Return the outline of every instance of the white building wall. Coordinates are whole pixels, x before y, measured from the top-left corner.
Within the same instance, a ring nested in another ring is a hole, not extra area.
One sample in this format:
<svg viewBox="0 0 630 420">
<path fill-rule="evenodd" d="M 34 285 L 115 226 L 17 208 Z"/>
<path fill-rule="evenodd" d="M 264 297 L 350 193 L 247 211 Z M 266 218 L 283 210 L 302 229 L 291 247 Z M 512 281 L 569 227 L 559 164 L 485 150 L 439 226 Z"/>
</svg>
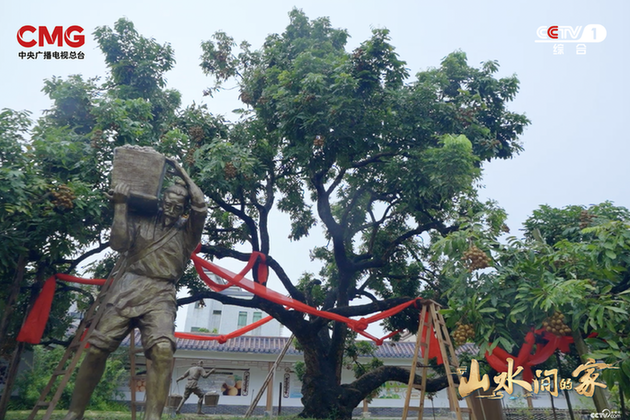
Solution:
<svg viewBox="0 0 630 420">
<path fill-rule="evenodd" d="M 176 379 L 184 374 L 193 362 L 203 361 L 205 369 L 215 368 L 215 372 L 209 378 L 199 380 L 199 386 L 206 392 L 214 391 L 220 394 L 219 405 L 249 406 L 262 386 L 267 375 L 278 355 L 267 354 L 207 352 L 200 351 L 178 350 L 175 355 L 175 362 L 169 394 L 184 394 L 186 379 L 177 383 Z M 286 355 L 274 374 L 272 396 L 273 406 L 277 407 L 278 402 L 279 382 L 283 383 L 282 407 L 301 407 L 301 383 L 293 370 L 295 362 L 304 360 L 299 355 Z M 389 387 L 370 403 L 369 407 L 403 407 L 407 384 L 397 383 Z M 445 408 L 449 406 L 446 390 L 438 392 L 432 404 L 436 408 Z M 248 384 L 240 383 L 240 395 L 226 395 L 230 391 L 223 385 L 234 386 L 238 380 L 243 381 L 247 375 Z M 354 380 L 353 371 L 344 369 L 341 383 L 348 383 Z M 383 359 L 385 365 L 394 365 L 407 367 L 404 360 L 394 359 Z M 256 406 L 264 408 L 267 403 L 267 389 Z M 420 393 L 416 391 L 412 395 L 411 405 L 418 406 Z M 185 404 L 196 404 L 198 400 L 194 393 Z M 138 392 L 136 398 L 140 401 L 144 401 L 144 393 Z M 143 370 L 144 359 L 140 357 L 138 369 Z M 285 396 L 285 383 L 289 384 L 288 396 Z M 130 394 L 126 388 L 125 399 L 130 400 Z M 428 399 L 424 406 L 432 407 Z M 285 381 L 285 374 L 290 376 Z M 466 407 L 463 400 L 461 406 Z"/>
<path fill-rule="evenodd" d="M 169 394 L 184 394 L 186 379 L 177 383 L 176 379 L 184 374 L 193 362 L 203 361 L 206 369 L 217 369 L 209 378 L 200 380 L 199 385 L 206 392 L 215 391 L 220 394 L 219 405 L 238 406 L 249 406 L 262 386 L 270 368 L 278 356 L 273 354 L 224 352 L 211 352 L 184 350 L 178 350 L 175 355 L 175 364 Z M 294 363 L 303 359 L 298 355 L 286 355 L 274 374 L 272 396 L 273 407 L 277 407 L 278 399 L 279 383 L 289 384 L 288 395 L 282 397 L 282 407 L 301 407 L 301 384 L 293 370 Z M 379 396 L 369 403 L 369 407 L 382 407 L 403 408 L 407 388 L 406 384 L 392 382 L 382 390 Z M 504 397 L 503 404 L 512 408 L 527 407 L 527 403 L 520 388 L 515 386 L 515 393 Z M 450 407 L 446 390 L 440 390 L 432 401 L 427 398 L 425 407 L 445 408 Z M 592 398 L 581 397 L 572 390 L 571 397 L 574 408 L 592 407 Z M 545 392 L 534 396 L 533 403 L 535 408 L 547 408 L 551 406 L 549 393 Z M 382 359 L 385 365 L 393 365 L 407 368 L 411 360 L 397 359 Z M 563 394 L 553 398 L 555 407 L 559 409 L 567 409 L 567 404 Z M 225 395 L 230 392 L 224 385 L 235 386 L 238 380 L 242 381 L 240 385 L 240 395 Z M 344 370 L 341 383 L 349 383 L 354 380 L 352 371 Z M 410 405 L 419 407 L 420 392 L 416 390 L 412 394 Z M 266 391 L 258 403 L 258 407 L 266 408 L 268 391 Z M 197 404 L 197 397 L 193 394 L 185 403 L 190 404 Z M 140 356 L 138 371 L 144 370 L 144 358 Z M 128 387 L 124 387 L 125 399 L 129 401 L 130 395 Z M 144 401 L 144 393 L 138 392 L 136 398 L 140 401 Z M 466 408 L 466 400 L 460 400 L 460 407 Z M 289 374 L 288 381 L 285 381 L 285 374 Z M 243 383 L 248 375 L 247 384 Z"/>
<path fill-rule="evenodd" d="M 186 321 L 184 328 L 186 332 L 194 332 L 202 328 L 216 334 L 228 334 L 254 322 L 256 316 L 261 319 L 269 316 L 258 309 L 241 307 L 230 305 L 224 305 L 220 302 L 210 299 L 204 299 L 202 304 L 199 302 L 188 305 Z M 254 330 L 245 334 L 251 336 L 283 336 L 283 326 L 275 319 Z M 221 292 L 229 296 L 246 299 L 251 298 L 251 294 L 238 288 L 232 287 Z M 244 319 L 245 319 L 244 325 L 239 326 L 239 313 L 245 313 Z"/>
</svg>

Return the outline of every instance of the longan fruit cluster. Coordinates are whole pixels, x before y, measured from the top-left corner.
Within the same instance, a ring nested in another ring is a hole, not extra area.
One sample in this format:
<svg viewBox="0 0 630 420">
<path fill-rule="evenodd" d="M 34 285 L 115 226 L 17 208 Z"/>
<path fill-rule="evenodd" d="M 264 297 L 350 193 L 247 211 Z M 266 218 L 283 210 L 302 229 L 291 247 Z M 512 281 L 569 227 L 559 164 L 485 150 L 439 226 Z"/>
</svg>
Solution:
<svg viewBox="0 0 630 420">
<path fill-rule="evenodd" d="M 457 327 L 452 334 L 456 345 L 460 346 L 466 343 L 469 339 L 473 339 L 475 336 L 474 327 L 470 324 L 463 324 L 460 322 L 455 323 Z"/>
<path fill-rule="evenodd" d="M 239 94 L 239 99 L 246 104 L 247 104 L 251 105 L 253 102 L 251 95 L 246 91 L 241 91 L 240 96 Z"/>
<path fill-rule="evenodd" d="M 190 135 L 190 136 L 196 143 L 200 144 L 203 139 L 204 135 L 204 131 L 202 127 L 200 126 L 191 126 L 188 131 Z"/>
<path fill-rule="evenodd" d="M 323 147 L 325 143 L 324 139 L 322 136 L 318 135 L 314 137 L 313 144 L 316 147 Z"/>
<path fill-rule="evenodd" d="M 464 262 L 469 272 L 471 272 L 477 269 L 482 269 L 488 267 L 490 263 L 490 258 L 486 254 L 486 253 L 474 245 L 471 245 L 468 250 L 464 252 L 462 259 Z"/>
<path fill-rule="evenodd" d="M 231 179 L 235 178 L 237 176 L 238 172 L 236 168 L 232 162 L 227 162 L 225 165 L 224 169 L 224 173 L 226 178 Z"/>
<path fill-rule="evenodd" d="M 51 200 L 52 204 L 61 209 L 72 209 L 74 206 L 73 201 L 76 197 L 72 189 L 65 185 L 59 185 L 56 190 L 51 192 L 53 199 Z"/>
<path fill-rule="evenodd" d="M 580 223 L 579 227 L 582 229 L 586 228 L 586 227 L 590 226 L 591 223 L 595 216 L 586 210 L 582 210 L 579 217 Z"/>
<path fill-rule="evenodd" d="M 197 149 L 198 151 L 198 148 L 194 146 L 188 150 L 188 151 L 186 155 L 185 160 L 188 165 L 192 166 L 195 162 L 194 154 Z"/>
<path fill-rule="evenodd" d="M 559 312 L 555 312 L 552 316 L 547 318 L 543 323 L 543 327 L 548 331 L 559 336 L 569 335 L 572 331 L 570 327 L 564 323 L 565 315 Z"/>
</svg>

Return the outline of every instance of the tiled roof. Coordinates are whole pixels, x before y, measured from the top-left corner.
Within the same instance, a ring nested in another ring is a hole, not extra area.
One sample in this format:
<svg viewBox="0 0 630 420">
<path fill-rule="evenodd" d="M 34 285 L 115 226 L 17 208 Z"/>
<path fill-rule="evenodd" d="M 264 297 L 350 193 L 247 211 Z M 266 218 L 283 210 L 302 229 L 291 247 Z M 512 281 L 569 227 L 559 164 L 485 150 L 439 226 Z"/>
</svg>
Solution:
<svg viewBox="0 0 630 420">
<path fill-rule="evenodd" d="M 228 340 L 225 344 L 220 344 L 218 340 L 209 340 L 177 339 L 177 350 L 182 350 L 243 353 L 264 354 L 280 354 L 289 337 L 281 337 L 242 336 Z M 375 353 L 376 357 L 383 358 L 395 358 L 404 359 L 413 357 L 415 342 L 398 342 L 386 341 L 384 344 L 378 347 Z M 468 343 L 456 349 L 456 354 L 459 355 L 464 352 L 476 353 L 477 349 L 473 343 Z M 286 353 L 290 355 L 300 355 L 303 353 L 297 350 L 292 344 Z M 129 337 L 123 342 L 123 346 L 129 346 Z M 139 335 L 138 334 L 136 345 L 141 347 Z"/>
</svg>

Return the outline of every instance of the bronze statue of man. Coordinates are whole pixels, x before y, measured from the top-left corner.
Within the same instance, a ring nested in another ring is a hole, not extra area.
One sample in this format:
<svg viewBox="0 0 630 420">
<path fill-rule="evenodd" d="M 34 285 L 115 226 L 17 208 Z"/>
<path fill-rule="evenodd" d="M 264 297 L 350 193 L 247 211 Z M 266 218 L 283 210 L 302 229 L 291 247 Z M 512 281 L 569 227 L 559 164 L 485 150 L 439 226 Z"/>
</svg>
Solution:
<svg viewBox="0 0 630 420">
<path fill-rule="evenodd" d="M 176 283 L 183 273 L 192 253 L 200 241 L 207 211 L 202 192 L 182 167 L 173 160 L 167 159 L 186 185 L 175 184 L 163 192 L 160 212 L 152 217 L 128 212 L 129 186 L 122 182 L 116 185 L 113 192 L 114 216 L 110 241 L 111 248 L 119 252 L 126 259 L 122 274 L 115 279 L 101 320 L 88 341 L 90 346 L 79 370 L 69 412 L 63 420 L 74 420 L 81 419 L 91 396 L 104 371 L 107 358 L 135 326 L 139 328 L 145 355 L 151 362 L 147 372 L 145 420 L 159 420 L 168 396 L 173 355 L 175 348 L 174 325 L 176 314 Z M 186 219 L 181 217 L 189 204 L 189 215 Z"/>
<path fill-rule="evenodd" d="M 188 378 L 183 398 L 176 410 L 176 414 L 180 414 L 182 406 L 192 393 L 196 394 L 199 398 L 197 409 L 197 414 L 203 414 L 202 409 L 203 399 L 205 394 L 204 391 L 199 388 L 198 382 L 201 377 L 206 378 L 216 370 L 212 368 L 210 371 L 206 371 L 203 365 L 203 361 L 199 361 L 199 363 L 193 363 L 192 367 L 187 370 L 182 376 L 177 379 L 177 382 L 186 378 Z"/>
</svg>

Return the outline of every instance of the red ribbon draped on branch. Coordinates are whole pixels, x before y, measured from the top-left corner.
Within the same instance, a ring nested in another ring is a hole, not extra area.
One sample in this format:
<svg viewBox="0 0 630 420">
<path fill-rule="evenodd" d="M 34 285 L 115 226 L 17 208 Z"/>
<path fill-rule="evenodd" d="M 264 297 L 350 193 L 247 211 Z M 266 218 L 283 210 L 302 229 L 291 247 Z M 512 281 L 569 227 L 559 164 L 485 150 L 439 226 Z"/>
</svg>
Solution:
<svg viewBox="0 0 630 420">
<path fill-rule="evenodd" d="M 255 329 L 256 328 L 265 324 L 273 319 L 272 315 L 262 319 L 240 329 L 236 330 L 231 333 L 225 335 L 213 336 L 194 334 L 187 333 L 175 332 L 175 337 L 179 338 L 188 339 L 198 340 L 203 341 L 210 341 L 214 340 L 219 341 L 219 343 L 223 344 L 229 339 L 235 338 Z"/>
<path fill-rule="evenodd" d="M 365 331 L 370 324 L 389 317 L 398 313 L 417 302 L 416 298 L 369 317 L 356 320 L 326 311 L 321 311 L 308 305 L 276 292 L 267 288 L 268 268 L 265 255 L 259 252 L 253 252 L 248 262 L 241 272 L 237 274 L 216 265 L 197 256 L 201 246 L 198 246 L 191 258 L 200 277 L 212 291 L 218 292 L 233 286 L 237 286 L 270 301 L 301 312 L 331 320 L 346 323 L 349 328 L 381 345 L 385 339 L 389 338 L 400 331 L 395 331 L 381 338 L 377 338 Z M 86 279 L 64 274 L 55 274 L 47 280 L 19 334 L 17 340 L 37 345 L 41 340 L 50 312 L 55 290 L 56 280 L 101 286 L 107 281 L 103 279 Z M 202 340 L 217 340 L 222 343 L 229 339 L 246 333 L 271 320 L 273 317 L 268 317 L 226 335 L 216 336 L 206 336 L 183 333 L 176 333 L 176 337 Z M 207 275 L 205 269 L 226 280 L 228 284 L 218 284 Z M 244 278 L 246 273 L 250 271 L 257 263 L 256 282 Z M 434 335 L 432 335 L 431 344 L 431 354 L 437 347 L 437 340 L 433 346 Z M 438 350 L 437 357 L 441 359 Z"/>
<path fill-rule="evenodd" d="M 370 317 L 355 320 L 327 311 L 321 311 L 308 305 L 269 289 L 263 285 L 267 280 L 268 272 L 264 254 L 257 252 L 252 252 L 249 261 L 240 273 L 236 274 L 196 255 L 201 250 L 199 245 L 191 257 L 201 279 L 215 292 L 221 291 L 231 286 L 237 286 L 267 300 L 304 313 L 340 322 L 346 323 L 350 329 L 374 341 L 378 345 L 382 344 L 384 338 L 378 339 L 365 331 L 369 324 L 391 316 L 414 304 L 418 299 L 414 299 Z M 251 269 L 258 260 L 258 276 L 259 282 L 254 282 L 243 277 Z M 226 280 L 229 284 L 219 284 L 214 281 L 205 273 L 205 269 Z"/>
<path fill-rule="evenodd" d="M 49 317 L 56 286 L 56 279 L 64 281 L 103 286 L 105 279 L 84 279 L 64 274 L 55 274 L 47 279 L 44 285 L 20 331 L 16 340 L 22 342 L 33 344 L 39 344 Z"/>
<path fill-rule="evenodd" d="M 507 362 L 507 358 L 512 358 L 514 361 L 514 372 L 519 367 L 523 367 L 523 380 L 531 383 L 534 379 L 532 367 L 544 362 L 558 349 L 565 353 L 569 353 L 569 344 L 573 343 L 573 338 L 569 336 L 558 336 L 540 328 L 539 330 L 531 331 L 526 335 L 524 344 L 519 351 L 518 355 L 514 356 L 497 346 L 493 349 L 492 353 L 485 352 L 486 359 L 491 367 L 498 372 L 507 372 L 508 368 Z M 541 336 L 547 343 L 538 343 L 535 353 L 531 354 L 532 349 L 535 343 L 535 335 Z"/>
</svg>

